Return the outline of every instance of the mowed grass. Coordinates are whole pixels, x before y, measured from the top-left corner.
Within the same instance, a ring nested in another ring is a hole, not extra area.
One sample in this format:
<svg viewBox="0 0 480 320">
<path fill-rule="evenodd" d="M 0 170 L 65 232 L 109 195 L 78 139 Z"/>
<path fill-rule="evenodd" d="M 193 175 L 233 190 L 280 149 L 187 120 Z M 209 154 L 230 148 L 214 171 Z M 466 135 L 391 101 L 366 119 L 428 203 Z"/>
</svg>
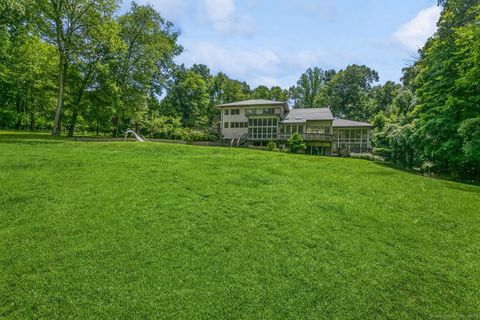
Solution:
<svg viewBox="0 0 480 320">
<path fill-rule="evenodd" d="M 464 319 L 480 318 L 480 187 L 420 177 L 367 161 L 294 155 L 239 149 L 202 147 L 148 143 L 81 143 L 39 135 L 0 134 L 0 319 L 144 319 L 159 318 L 182 319 Z"/>
</svg>

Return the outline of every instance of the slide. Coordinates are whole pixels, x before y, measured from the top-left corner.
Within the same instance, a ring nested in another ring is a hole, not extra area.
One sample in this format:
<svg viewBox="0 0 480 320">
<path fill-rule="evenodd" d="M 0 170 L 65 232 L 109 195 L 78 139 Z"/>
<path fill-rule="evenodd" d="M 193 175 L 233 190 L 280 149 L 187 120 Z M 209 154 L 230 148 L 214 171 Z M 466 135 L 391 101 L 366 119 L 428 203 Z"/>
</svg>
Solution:
<svg viewBox="0 0 480 320">
<path fill-rule="evenodd" d="M 125 140 L 126 142 L 129 133 L 132 133 L 135 137 L 138 143 L 139 142 L 146 142 L 145 138 L 142 136 L 133 131 L 134 130 L 127 129 L 125 133 Z"/>
</svg>

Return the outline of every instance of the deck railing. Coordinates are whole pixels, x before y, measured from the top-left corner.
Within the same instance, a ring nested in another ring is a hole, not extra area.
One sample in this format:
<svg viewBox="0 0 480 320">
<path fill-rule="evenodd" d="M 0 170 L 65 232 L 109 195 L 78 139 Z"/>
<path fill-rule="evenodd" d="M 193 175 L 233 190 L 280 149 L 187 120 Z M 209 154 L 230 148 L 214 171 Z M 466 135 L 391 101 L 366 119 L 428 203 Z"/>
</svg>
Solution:
<svg viewBox="0 0 480 320">
<path fill-rule="evenodd" d="M 333 141 L 333 135 L 325 134 L 305 133 L 301 133 L 303 134 L 300 134 L 305 141 L 318 141 L 329 142 Z M 277 134 L 277 140 L 283 141 L 287 141 L 292 135 L 293 134 L 284 134 L 281 133 Z"/>
</svg>

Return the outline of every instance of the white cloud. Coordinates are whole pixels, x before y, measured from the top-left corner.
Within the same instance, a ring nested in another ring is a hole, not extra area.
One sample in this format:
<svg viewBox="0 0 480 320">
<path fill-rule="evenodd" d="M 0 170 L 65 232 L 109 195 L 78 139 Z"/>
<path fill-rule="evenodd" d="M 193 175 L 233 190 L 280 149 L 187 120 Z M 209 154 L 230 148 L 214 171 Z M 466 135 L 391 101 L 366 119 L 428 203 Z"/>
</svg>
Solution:
<svg viewBox="0 0 480 320">
<path fill-rule="evenodd" d="M 230 50 L 222 47 L 204 42 L 199 42 L 188 46 L 189 50 L 182 55 L 181 60 L 187 64 L 200 63 L 205 64 L 214 70 L 223 71 L 231 76 L 241 78 L 253 73 L 270 74 L 277 68 L 281 61 L 279 55 L 273 51 L 260 49 L 253 50 L 235 49 Z"/>
<path fill-rule="evenodd" d="M 307 68 L 317 66 L 325 68 L 331 67 L 329 55 L 323 52 L 306 50 L 294 52 L 286 52 L 269 49 L 242 49 L 235 46 L 230 47 L 206 42 L 194 42 L 184 44 L 187 49 L 177 60 L 178 63 L 184 63 L 189 67 L 195 63 L 206 65 L 215 73 L 220 71 L 235 79 L 242 81 L 246 81 L 253 87 L 260 85 L 274 86 L 278 85 L 285 88 L 291 85 Z"/>
<path fill-rule="evenodd" d="M 432 36 L 437 30 L 436 24 L 440 16 L 441 8 L 437 6 L 433 6 L 419 12 L 416 17 L 404 25 L 394 34 L 394 38 L 409 49 L 416 50 L 422 48 L 428 38 Z"/>
<path fill-rule="evenodd" d="M 236 9 L 235 0 L 203 0 L 203 10 L 202 14 L 205 20 L 212 24 L 214 30 L 220 33 L 227 34 L 232 34 L 249 35 L 253 33 L 254 29 L 254 21 L 249 17 L 238 14 Z"/>
</svg>

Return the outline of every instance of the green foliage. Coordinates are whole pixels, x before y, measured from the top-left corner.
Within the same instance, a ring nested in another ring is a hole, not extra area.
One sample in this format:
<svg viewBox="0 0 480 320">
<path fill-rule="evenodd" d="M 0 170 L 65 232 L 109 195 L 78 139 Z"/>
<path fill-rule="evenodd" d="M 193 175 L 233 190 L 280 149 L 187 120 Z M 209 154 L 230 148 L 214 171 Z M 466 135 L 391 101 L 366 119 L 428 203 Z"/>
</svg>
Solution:
<svg viewBox="0 0 480 320">
<path fill-rule="evenodd" d="M 304 142 L 303 138 L 299 133 L 295 132 L 296 133 L 292 134 L 290 138 L 288 139 L 287 144 L 291 153 L 302 153 L 306 150 L 307 146 Z"/>
<path fill-rule="evenodd" d="M 284 90 L 278 86 L 274 86 L 270 88 L 261 85 L 254 89 L 251 93 L 249 97 L 252 99 L 263 99 L 275 101 L 287 101 L 289 95 L 288 90 Z"/>
<path fill-rule="evenodd" d="M 277 151 L 278 149 L 277 145 L 275 141 L 269 141 L 266 146 L 266 150 L 269 151 Z"/>
<path fill-rule="evenodd" d="M 207 82 L 203 79 L 201 75 L 196 73 L 181 66 L 179 69 L 174 72 L 172 82 L 169 86 L 168 94 L 162 103 L 162 113 L 170 115 L 180 115 L 184 126 L 190 127 L 194 126 L 197 118 L 204 117 L 211 119 L 211 111 L 208 109 L 212 107 L 210 104 Z"/>
<path fill-rule="evenodd" d="M 382 147 L 378 147 L 380 148 L 373 148 L 373 154 L 376 155 L 380 156 L 380 157 L 389 159 L 391 157 L 392 151 L 390 148 Z"/>
<path fill-rule="evenodd" d="M 379 77 L 377 72 L 365 66 L 351 65 L 335 74 L 325 87 L 325 104 L 331 108 L 332 112 L 336 117 L 361 121 L 369 121 L 375 114 L 375 113 L 382 109 L 382 103 L 385 103 L 385 100 L 392 99 L 392 93 L 384 93 L 390 86 L 397 87 L 393 84 L 387 83 L 381 90 L 375 89 L 382 92 L 378 96 L 379 100 L 374 102 L 374 107 L 372 107 L 372 103 L 369 96 L 369 92 L 372 88 L 373 83 L 378 82 Z M 391 91 L 396 91 L 394 87 Z"/>
<path fill-rule="evenodd" d="M 116 129 L 118 133 L 122 119 L 131 119 L 135 114 L 146 107 L 153 94 L 159 95 L 162 93 L 161 88 L 165 85 L 166 79 L 165 70 L 169 70 L 173 64 L 173 58 L 181 52 L 182 48 L 176 44 L 178 33 L 172 30 L 174 24 L 163 19 L 157 11 L 150 6 L 142 6 L 132 3 L 131 10 L 117 19 L 120 26 L 119 36 L 124 44 L 124 50 L 115 58 L 115 63 L 112 67 L 113 78 L 118 89 L 118 94 L 115 104 L 116 113 L 115 118 Z"/>
<path fill-rule="evenodd" d="M 464 153 L 467 164 L 471 164 L 475 168 L 480 168 L 480 117 L 465 120 L 460 126 L 459 131 L 459 135 L 463 141 L 462 149 Z"/>
<path fill-rule="evenodd" d="M 478 2 L 464 0 L 446 1 L 440 20 L 438 32 L 421 51 L 421 56 L 416 65 L 419 70 L 416 81 L 419 85 L 417 92 L 418 105 L 413 112 L 417 137 L 415 146 L 420 160 L 432 163 L 432 171 L 460 176 L 465 174 L 470 175 L 474 173 L 479 174 L 480 170 L 479 163 L 472 160 L 465 152 L 464 138 L 469 135 L 461 129 L 462 125 L 477 117 L 480 112 L 480 97 L 477 92 L 480 85 L 480 6 Z"/>
<path fill-rule="evenodd" d="M 322 95 L 322 90 L 326 84 L 333 78 L 336 73 L 334 70 L 327 70 L 325 71 L 316 67 L 312 69 L 310 67 L 299 79 L 296 86 L 290 88 L 290 96 L 293 101 L 295 108 L 308 108 L 323 107 L 327 106 Z"/>
</svg>

